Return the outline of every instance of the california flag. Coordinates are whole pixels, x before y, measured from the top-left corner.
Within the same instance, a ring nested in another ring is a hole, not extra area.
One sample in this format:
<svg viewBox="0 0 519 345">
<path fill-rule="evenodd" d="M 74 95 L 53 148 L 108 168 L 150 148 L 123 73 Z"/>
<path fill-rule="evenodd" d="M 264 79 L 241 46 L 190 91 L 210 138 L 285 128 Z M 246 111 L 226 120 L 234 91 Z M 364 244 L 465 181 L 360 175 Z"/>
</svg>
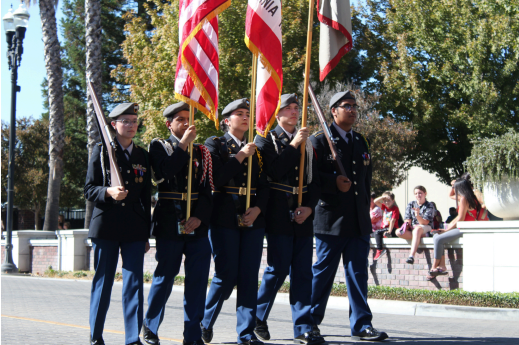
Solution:
<svg viewBox="0 0 519 345">
<path fill-rule="evenodd" d="M 339 62 L 342 57 L 352 49 L 350 0 L 317 0 L 317 6 L 318 18 L 320 22 L 320 47 L 319 54 L 320 76 L 320 81 L 323 81 L 328 74 Z"/>
<path fill-rule="evenodd" d="M 281 0 L 249 0 L 248 5 L 246 19 L 246 30 L 245 43 L 254 56 L 259 59 L 257 71 L 256 100 L 256 129 L 261 135 L 265 136 L 275 120 L 275 117 L 279 109 L 283 78 L 282 63 L 281 7 Z"/>
</svg>

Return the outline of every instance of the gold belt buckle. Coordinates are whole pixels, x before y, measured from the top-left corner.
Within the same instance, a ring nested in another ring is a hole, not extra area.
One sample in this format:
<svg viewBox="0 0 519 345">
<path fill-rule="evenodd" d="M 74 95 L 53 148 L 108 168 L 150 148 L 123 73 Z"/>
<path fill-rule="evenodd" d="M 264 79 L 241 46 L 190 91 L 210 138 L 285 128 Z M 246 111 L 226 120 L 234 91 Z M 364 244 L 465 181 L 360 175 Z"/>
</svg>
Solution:
<svg viewBox="0 0 519 345">
<path fill-rule="evenodd" d="M 293 187 L 293 194 L 299 194 L 299 187 Z"/>
<path fill-rule="evenodd" d="M 187 193 L 181 193 L 182 197 L 181 198 L 182 201 L 187 201 Z"/>
<path fill-rule="evenodd" d="M 245 196 L 247 194 L 247 190 L 246 187 L 239 187 L 239 191 L 238 194 L 241 195 Z"/>
</svg>

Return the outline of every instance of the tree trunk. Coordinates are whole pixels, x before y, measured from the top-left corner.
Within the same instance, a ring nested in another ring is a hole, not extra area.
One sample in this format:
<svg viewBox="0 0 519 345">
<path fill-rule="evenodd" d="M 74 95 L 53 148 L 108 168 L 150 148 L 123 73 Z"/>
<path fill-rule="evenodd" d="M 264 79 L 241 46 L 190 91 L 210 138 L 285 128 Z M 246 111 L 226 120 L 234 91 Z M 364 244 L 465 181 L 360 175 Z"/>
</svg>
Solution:
<svg viewBox="0 0 519 345">
<path fill-rule="evenodd" d="M 86 73 L 88 79 L 89 77 L 100 100 L 102 95 L 102 60 L 101 41 L 102 37 L 101 24 L 101 4 L 99 0 L 86 0 L 85 4 L 86 50 Z M 88 152 L 89 162 L 95 144 L 100 141 L 92 97 L 87 87 L 87 118 Z M 84 227 L 89 228 L 90 221 L 94 205 L 94 203 L 87 201 L 86 206 L 85 220 Z"/>
<path fill-rule="evenodd" d="M 44 230 L 58 230 L 58 225 L 59 203 L 60 190 L 64 164 L 63 161 L 64 137 L 64 111 L 62 81 L 63 75 L 60 52 L 60 45 L 58 39 L 54 0 L 39 0 L 40 14 L 41 15 L 45 62 L 48 82 L 49 116 L 50 121 L 49 126 L 49 179 L 45 217 Z"/>
</svg>

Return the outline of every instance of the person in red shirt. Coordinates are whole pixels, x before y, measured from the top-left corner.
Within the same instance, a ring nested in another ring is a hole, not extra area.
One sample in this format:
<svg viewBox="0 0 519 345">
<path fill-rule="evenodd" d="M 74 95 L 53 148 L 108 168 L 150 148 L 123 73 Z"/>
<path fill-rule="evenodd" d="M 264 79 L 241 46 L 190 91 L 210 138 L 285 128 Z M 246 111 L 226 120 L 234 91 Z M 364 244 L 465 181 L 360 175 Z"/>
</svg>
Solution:
<svg viewBox="0 0 519 345">
<path fill-rule="evenodd" d="M 392 237 L 395 235 L 395 231 L 398 226 L 398 222 L 400 215 L 399 209 L 395 202 L 395 197 L 393 193 L 389 191 L 387 191 L 382 194 L 382 196 L 374 200 L 375 204 L 380 207 L 383 212 L 381 230 L 374 231 L 374 236 L 376 240 L 377 244 L 377 250 L 375 255 L 374 260 L 378 260 L 379 258 L 387 253 L 387 250 L 383 248 L 383 237 Z"/>
</svg>

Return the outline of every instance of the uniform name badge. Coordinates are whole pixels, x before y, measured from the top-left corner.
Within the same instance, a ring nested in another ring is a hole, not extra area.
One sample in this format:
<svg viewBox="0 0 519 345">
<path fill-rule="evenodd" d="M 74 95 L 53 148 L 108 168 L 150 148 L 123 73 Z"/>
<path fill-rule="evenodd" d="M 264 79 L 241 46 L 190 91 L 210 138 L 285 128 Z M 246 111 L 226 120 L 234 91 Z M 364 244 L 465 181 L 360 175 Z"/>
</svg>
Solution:
<svg viewBox="0 0 519 345">
<path fill-rule="evenodd" d="M 178 234 L 180 235 L 184 235 L 193 236 L 195 235 L 195 231 L 194 231 L 190 233 L 186 233 L 185 228 L 185 221 L 179 221 L 178 224 Z"/>
</svg>

